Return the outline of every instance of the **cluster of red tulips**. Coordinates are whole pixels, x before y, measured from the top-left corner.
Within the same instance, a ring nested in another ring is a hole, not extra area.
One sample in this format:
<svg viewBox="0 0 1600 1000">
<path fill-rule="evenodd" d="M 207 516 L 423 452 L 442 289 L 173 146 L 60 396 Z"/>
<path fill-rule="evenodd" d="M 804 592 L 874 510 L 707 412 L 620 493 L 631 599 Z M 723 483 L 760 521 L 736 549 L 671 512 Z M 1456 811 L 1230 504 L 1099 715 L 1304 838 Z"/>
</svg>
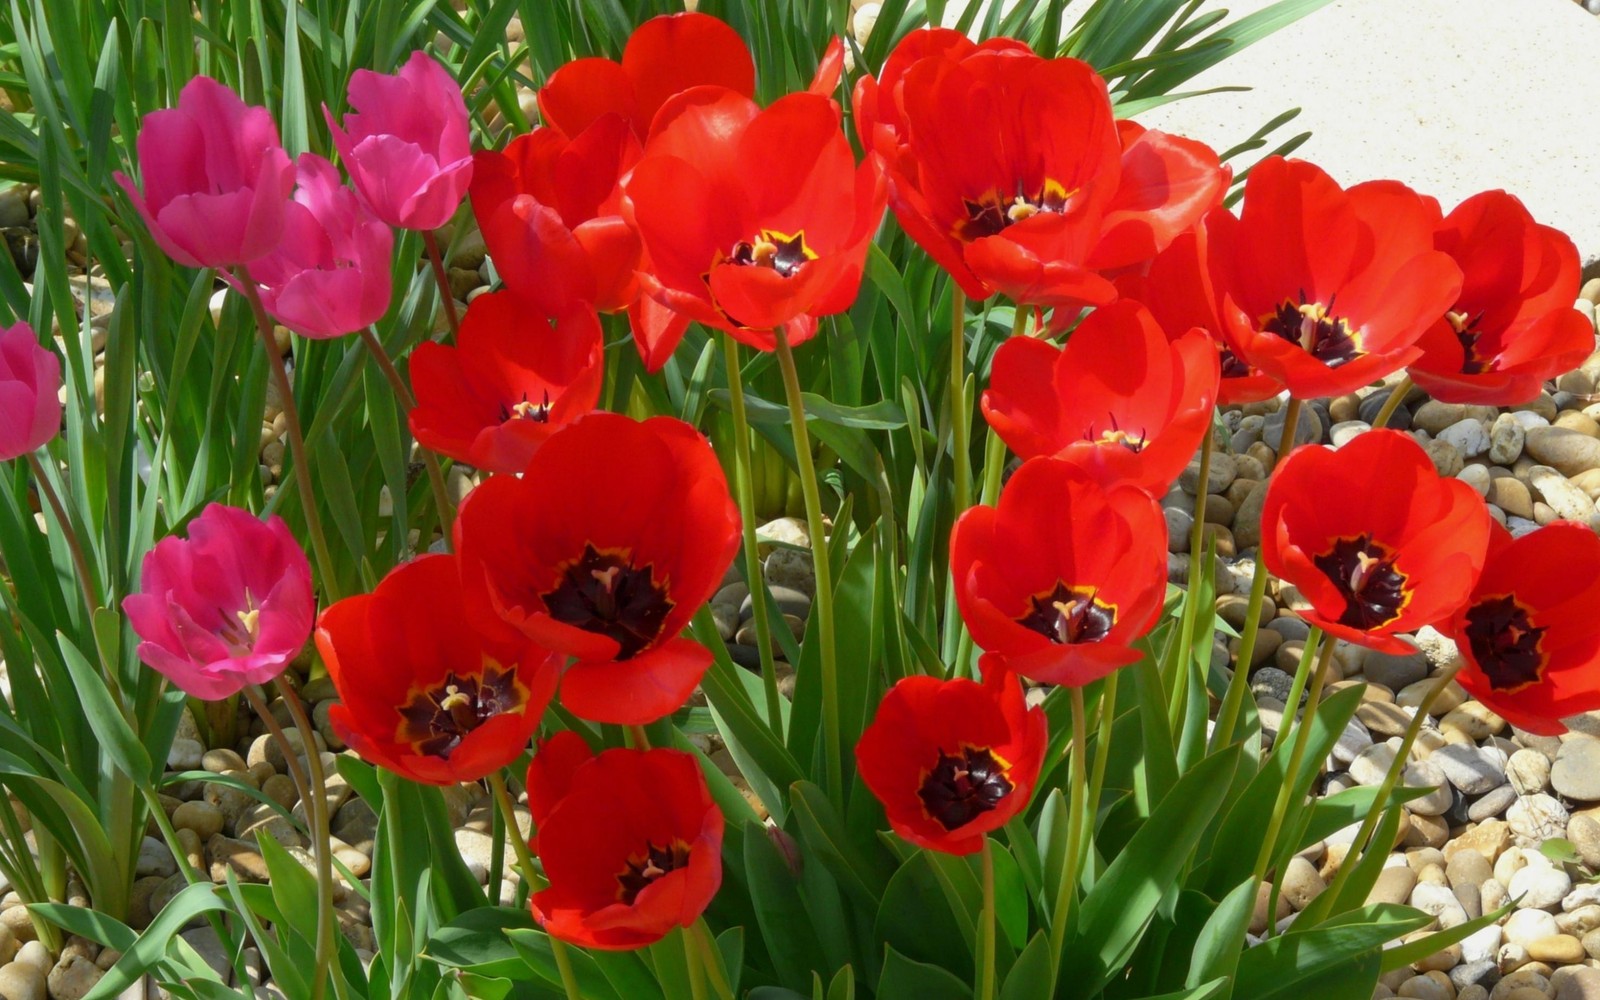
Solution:
<svg viewBox="0 0 1600 1000">
<path fill-rule="evenodd" d="M 890 689 L 855 751 L 860 773 L 902 838 L 938 850 L 967 854 L 1026 805 L 1046 754 L 1044 712 L 1026 706 L 1021 680 L 1080 688 L 1135 660 L 1165 600 L 1167 532 L 1158 502 L 1207 439 L 1217 404 L 1344 394 L 1401 370 L 1441 400 L 1520 403 L 1593 350 L 1592 330 L 1573 308 L 1579 270 L 1574 246 L 1501 191 L 1474 196 L 1451 212 L 1393 180 L 1341 187 L 1313 164 L 1273 157 L 1254 166 L 1239 215 L 1223 205 L 1231 173 L 1205 145 L 1116 120 L 1104 81 L 1088 64 L 940 29 L 914 31 L 852 95 L 859 163 L 835 98 L 843 50 L 828 52 L 811 90 L 758 105 L 750 53 L 731 27 L 688 13 L 643 24 L 620 60 L 578 59 L 551 76 L 537 96 L 544 125 L 499 151 L 469 152 L 466 110 L 456 82 L 422 53 L 393 77 L 357 72 L 343 129 L 328 119 L 352 188 L 320 157 L 287 158 L 269 115 L 203 77 L 186 86 L 178 108 L 149 116 L 139 140 L 143 187 L 123 183 L 160 246 L 183 265 L 215 267 L 270 315 L 304 336 L 347 335 L 376 321 L 388 309 L 392 227 L 433 230 L 468 196 L 503 287 L 473 299 L 451 344 L 425 343 L 411 354 L 412 429 L 422 445 L 494 474 L 466 498 L 451 531 L 454 553 L 422 556 L 316 618 L 316 645 L 341 696 L 332 725 L 363 757 L 422 783 L 479 781 L 525 752 L 553 698 L 576 718 L 637 728 L 681 709 L 713 659 L 682 631 L 720 585 L 740 545 L 740 514 L 709 442 L 686 422 L 594 412 L 601 385 L 601 312 L 626 312 L 647 369 L 664 365 L 692 320 L 759 350 L 789 350 L 854 301 L 885 207 L 956 282 L 956 308 L 1000 294 L 1018 305 L 1018 333 L 997 350 L 981 407 L 991 429 L 1023 462 L 995 499 L 961 513 L 949 542 L 956 602 L 981 656 L 981 680 L 910 677 Z M 1467 484 L 1443 478 L 1408 436 L 1380 429 L 1336 451 L 1307 446 L 1282 459 L 1263 511 L 1262 561 L 1310 603 L 1302 616 L 1330 634 L 1384 651 L 1399 648 L 1395 635 L 1434 623 L 1459 640 L 1466 687 L 1521 727 L 1545 732 L 1564 714 L 1600 706 L 1600 582 L 1549 571 L 1556 557 L 1600 559 L 1600 540 L 1588 526 L 1558 523 L 1513 541 Z M 545 878 L 532 910 L 552 936 L 596 948 L 636 948 L 697 920 L 720 884 L 722 820 L 694 757 L 640 746 L 595 753 L 574 732 L 540 742 L 526 781 Z M 281 522 L 214 506 L 146 559 L 142 593 L 125 602 L 146 662 L 197 697 L 218 698 L 281 672 L 313 629 L 311 566 Z"/>
</svg>

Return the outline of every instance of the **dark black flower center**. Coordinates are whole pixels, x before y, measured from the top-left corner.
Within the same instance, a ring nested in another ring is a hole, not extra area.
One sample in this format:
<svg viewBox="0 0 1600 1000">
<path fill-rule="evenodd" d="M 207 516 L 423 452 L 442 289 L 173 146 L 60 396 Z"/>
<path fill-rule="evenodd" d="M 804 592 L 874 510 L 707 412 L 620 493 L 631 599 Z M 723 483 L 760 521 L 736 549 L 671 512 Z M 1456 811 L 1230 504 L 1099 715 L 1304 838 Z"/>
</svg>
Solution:
<svg viewBox="0 0 1600 1000">
<path fill-rule="evenodd" d="M 552 405 L 548 388 L 542 392 L 542 402 L 536 404 L 530 401 L 524 391 L 521 401 L 508 406 L 502 402 L 500 409 L 500 418 L 502 423 L 514 419 L 525 419 L 543 423 L 549 422 Z"/>
<path fill-rule="evenodd" d="M 1116 622 L 1116 607 L 1099 600 L 1094 590 L 1069 587 L 1059 581 L 1053 590 L 1045 594 L 1030 596 L 1031 610 L 1015 621 L 1059 644 L 1096 642 L 1105 639 Z"/>
<path fill-rule="evenodd" d="M 1331 368 L 1336 368 L 1364 354 L 1359 333 L 1351 329 L 1347 321 L 1333 313 L 1332 299 L 1326 307 L 1320 303 L 1307 303 L 1302 289 L 1298 304 L 1286 298 L 1274 312 L 1260 319 L 1261 329 L 1297 345 L 1317 360 Z"/>
<path fill-rule="evenodd" d="M 790 235 L 775 230 L 763 229 L 753 241 L 741 241 L 735 244 L 725 262 L 743 266 L 757 266 L 770 268 L 784 278 L 792 277 L 807 261 L 815 259 L 818 255 L 807 247 L 803 230 Z"/>
<path fill-rule="evenodd" d="M 1527 609 L 1510 594 L 1480 601 L 1468 609 L 1466 633 L 1474 659 L 1497 691 L 1511 691 L 1540 680 L 1546 665 L 1545 657 L 1540 647 L 1547 626 L 1533 626 Z"/>
<path fill-rule="evenodd" d="M 1084 438 L 1098 444 L 1121 446 L 1137 454 L 1145 448 L 1148 442 L 1143 427 L 1136 433 L 1120 428 L 1115 414 L 1108 414 L 1110 428 L 1096 434 L 1093 425 L 1085 432 Z"/>
<path fill-rule="evenodd" d="M 635 567 L 627 552 L 599 551 L 591 544 L 586 544 L 583 556 L 564 565 L 555 588 L 541 596 L 550 615 L 558 621 L 614 639 L 621 646 L 617 659 L 628 659 L 647 647 L 659 635 L 665 619 L 676 603 L 669 598 L 668 580 L 654 580 L 654 566 Z"/>
<path fill-rule="evenodd" d="M 965 242 L 996 235 L 1008 227 L 1040 212 L 1063 213 L 1073 193 L 1055 180 L 1047 178 L 1041 188 L 1031 192 L 1024 191 L 1019 184 L 1013 196 L 1008 199 L 997 188 L 987 191 L 975 200 L 963 197 L 962 201 L 967 217 L 957 221 L 952 233 L 956 238 Z"/>
<path fill-rule="evenodd" d="M 1494 370 L 1496 359 L 1492 356 L 1485 357 L 1480 341 L 1484 334 L 1478 325 L 1484 317 L 1482 313 L 1470 317 L 1465 314 L 1453 311 L 1446 314 L 1446 318 L 1461 347 L 1463 353 L 1462 374 L 1480 375 Z"/>
<path fill-rule="evenodd" d="M 1219 345 L 1221 374 L 1221 378 L 1244 378 L 1255 374 L 1252 368 L 1238 357 L 1229 347 Z"/>
<path fill-rule="evenodd" d="M 624 870 L 617 874 L 618 890 L 618 899 L 626 905 L 633 905 L 642 890 L 671 871 L 683 868 L 688 864 L 690 849 L 688 844 L 680 840 L 675 840 L 663 848 L 647 842 L 646 849 L 642 854 L 630 856 L 626 862 Z"/>
<path fill-rule="evenodd" d="M 940 750 L 937 764 L 924 775 L 918 794 L 928 814 L 947 830 L 954 830 L 970 822 L 981 814 L 994 809 L 1015 788 L 1007 777 L 1008 765 L 987 748 L 961 747 L 954 756 Z"/>
<path fill-rule="evenodd" d="M 1394 555 L 1387 547 L 1364 535 L 1336 540 L 1329 551 L 1312 559 L 1313 564 L 1333 582 L 1345 599 L 1347 607 L 1338 620 L 1343 625 L 1364 630 L 1377 628 L 1397 618 L 1409 600 L 1408 577 L 1393 567 Z"/>
<path fill-rule="evenodd" d="M 481 674 L 462 678 L 451 672 L 433 688 L 412 692 L 409 700 L 398 709 L 401 719 L 396 740 L 413 745 L 418 753 L 447 759 L 467 735 L 495 715 L 521 710 L 528 698 L 528 691 L 517 679 L 515 670 L 486 660 Z"/>
</svg>

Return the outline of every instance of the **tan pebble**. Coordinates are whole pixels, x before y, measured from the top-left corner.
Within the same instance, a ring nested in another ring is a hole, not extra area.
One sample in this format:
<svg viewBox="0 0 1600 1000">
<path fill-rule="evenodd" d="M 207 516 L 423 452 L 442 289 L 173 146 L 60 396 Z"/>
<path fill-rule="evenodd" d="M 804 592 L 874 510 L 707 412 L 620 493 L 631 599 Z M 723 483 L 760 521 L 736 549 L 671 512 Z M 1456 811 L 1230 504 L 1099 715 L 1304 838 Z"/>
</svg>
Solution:
<svg viewBox="0 0 1600 1000">
<path fill-rule="evenodd" d="M 1397 993 L 1398 997 L 1413 998 L 1420 1000 L 1454 1000 L 1454 989 L 1443 973 L 1430 973 L 1413 977 L 1402 984 Z M 1442 984 L 1438 979 L 1444 979 Z"/>
<path fill-rule="evenodd" d="M 1586 952 L 1578 938 L 1564 934 L 1532 940 L 1527 946 L 1529 956 L 1532 960 L 1545 962 L 1555 965 L 1567 965 L 1581 963 L 1587 956 Z"/>
</svg>

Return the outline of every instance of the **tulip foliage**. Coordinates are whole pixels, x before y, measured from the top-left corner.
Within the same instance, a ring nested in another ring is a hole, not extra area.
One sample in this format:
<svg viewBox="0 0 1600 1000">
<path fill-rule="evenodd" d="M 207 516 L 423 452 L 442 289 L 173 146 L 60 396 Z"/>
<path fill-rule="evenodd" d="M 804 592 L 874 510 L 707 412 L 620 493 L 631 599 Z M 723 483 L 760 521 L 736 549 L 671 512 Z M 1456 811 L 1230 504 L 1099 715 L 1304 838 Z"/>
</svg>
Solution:
<svg viewBox="0 0 1600 1000">
<path fill-rule="evenodd" d="M 80 934 L 122 955 L 90 995 L 110 998 L 148 974 L 178 997 L 251 996 L 247 950 L 289 1000 L 514 997 L 602 1000 L 1065 1000 L 1366 1000 L 1379 976 L 1454 945 L 1498 913 L 1427 935 L 1429 914 L 1367 899 L 1403 819 L 1397 779 L 1318 798 L 1320 772 L 1361 697 L 1325 686 L 1336 640 L 1391 654 L 1424 625 L 1456 639 L 1460 685 L 1525 731 L 1554 734 L 1569 714 L 1600 708 L 1600 587 L 1540 571 L 1557 559 L 1600 558 L 1592 526 L 1558 523 L 1515 539 L 1403 432 L 1377 429 L 1335 449 L 1274 440 L 1260 529 L 1237 663 L 1251 663 L 1268 574 L 1294 590 L 1308 635 L 1289 700 L 1306 710 L 1266 735 L 1244 671 L 1216 663 L 1214 537 L 1204 530 L 1208 463 L 1225 408 L 1278 399 L 1290 430 L 1303 402 L 1402 377 L 1444 401 L 1518 405 L 1590 353 L 1574 245 L 1502 191 L 1451 207 L 1391 179 L 1341 186 L 1286 145 L 1246 165 L 1135 120 L 1200 69 L 1325 0 L 1292 0 L 1223 26 L 1180 0 L 1094 4 L 1068 24 L 1062 2 L 882 4 L 870 35 L 846 4 L 704 0 L 687 14 L 654 0 L 292 3 L 153 20 L 141 5 L 30 0 L 18 7 L 15 110 L 0 111 L 0 160 L 38 187 L 36 274 L 0 261 L 0 650 L 11 681 L 0 707 L 0 866 L 50 948 Z M 273 736 L 301 803 L 256 826 L 266 885 L 191 860 L 168 806 L 203 781 L 241 795 L 262 791 L 235 776 L 164 769 L 176 734 L 233 746 L 252 709 Z M 1359 824 L 1331 886 L 1287 923 L 1249 934 L 1297 852 Z M 154 915 L 131 891 L 147 829 L 169 840 L 185 883 Z M 370 873 L 351 871 L 331 840 L 334 810 L 354 794 L 373 814 Z M 486 796 L 491 856 L 466 862 L 454 804 Z M 233 969 L 209 966 L 177 931 L 203 918 Z M 1170 535 L 1172 498 L 1197 495 L 1191 538 Z"/>
</svg>

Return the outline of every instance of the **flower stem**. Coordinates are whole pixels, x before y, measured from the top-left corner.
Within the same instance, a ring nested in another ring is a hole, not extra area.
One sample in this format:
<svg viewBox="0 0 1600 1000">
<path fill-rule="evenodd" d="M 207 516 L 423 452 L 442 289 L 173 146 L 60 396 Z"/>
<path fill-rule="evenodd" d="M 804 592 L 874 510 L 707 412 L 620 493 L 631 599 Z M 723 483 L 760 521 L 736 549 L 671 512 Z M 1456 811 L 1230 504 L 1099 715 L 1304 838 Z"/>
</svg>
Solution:
<svg viewBox="0 0 1600 1000">
<path fill-rule="evenodd" d="M 311 480 L 310 466 L 298 411 L 284 362 L 257 287 L 245 267 L 239 266 L 237 275 L 238 286 L 242 288 L 255 316 L 258 334 L 264 346 L 281 401 L 300 499 L 323 587 L 330 600 L 338 598 L 338 590 L 331 556 L 321 522 Z"/>
<path fill-rule="evenodd" d="M 979 980 L 976 986 L 976 1000 L 994 1000 L 996 984 L 996 916 L 994 860 L 991 840 L 986 834 L 982 840 L 981 857 L 982 879 L 982 910 L 979 947 Z"/>
<path fill-rule="evenodd" d="M 632 749 L 642 751 L 648 750 L 652 747 L 646 731 L 642 725 L 627 725 L 625 729 L 627 736 L 627 740 Z"/>
<path fill-rule="evenodd" d="M 955 481 L 954 503 L 957 516 L 972 504 L 970 456 L 970 416 L 965 410 L 965 315 L 966 297 L 959 285 L 953 285 L 951 302 L 950 361 L 949 391 L 951 412 L 952 447 Z"/>
<path fill-rule="evenodd" d="M 1208 419 L 1206 432 L 1201 445 L 1199 477 L 1195 498 L 1190 538 L 1190 568 L 1189 586 L 1194 587 L 1199 572 L 1198 561 L 1202 554 L 1203 529 L 1209 492 L 1208 484 L 1213 448 L 1213 444 L 1210 421 Z"/>
<path fill-rule="evenodd" d="M 784 730 L 772 643 L 771 623 L 768 619 L 766 594 L 758 548 L 748 419 L 738 343 L 725 332 L 722 337 L 734 428 L 734 467 L 735 493 L 741 516 L 745 575 L 749 587 L 768 716 L 768 727 L 781 743 Z"/>
<path fill-rule="evenodd" d="M 706 983 L 705 966 L 703 959 L 697 955 L 690 928 L 681 928 L 679 932 L 690 982 L 692 1000 L 708 1000 Z"/>
<path fill-rule="evenodd" d="M 1087 760 L 1086 715 L 1082 688 L 1075 686 L 1070 689 L 1073 731 L 1071 747 L 1068 842 L 1054 908 L 1051 913 L 1049 942 L 1054 975 L 1059 973 L 1066 929 L 1075 900 L 1086 829 L 1092 826 L 1092 821 L 1087 815 Z"/>
<path fill-rule="evenodd" d="M 1260 613 L 1269 576 L 1258 551 L 1256 558 L 1246 613 L 1247 617 L 1232 675 L 1218 715 L 1211 743 L 1213 750 L 1225 746 L 1232 741 L 1233 733 L 1247 688 L 1251 662 L 1260 626 Z"/>
<path fill-rule="evenodd" d="M 541 887 L 545 884 L 537 869 L 528 841 L 522 834 L 517 819 L 514 804 L 502 772 L 496 769 L 487 776 L 494 803 L 501 814 L 507 835 L 511 839 L 524 884 L 531 893 L 536 886 Z M 553 936 L 549 936 L 552 952 L 568 1000 L 582 1000 L 582 995 L 572 969 L 565 942 Z"/>
<path fill-rule="evenodd" d="M 1101 796 L 1109 760 L 1114 728 L 1116 703 L 1118 694 L 1118 679 L 1121 673 L 1121 669 L 1115 670 L 1106 677 L 1099 700 L 1099 727 L 1087 798 L 1090 808 L 1097 809 Z"/>
<path fill-rule="evenodd" d="M 251 706 L 266 727 L 269 733 L 283 752 L 286 768 L 299 796 L 307 805 L 309 821 L 309 801 L 310 789 L 305 772 L 300 766 L 298 756 L 277 719 L 271 712 L 261 691 L 254 685 L 246 685 L 242 690 Z"/>
<path fill-rule="evenodd" d="M 1413 386 L 1413 381 L 1406 375 L 1390 394 L 1381 408 L 1372 425 L 1373 429 L 1377 429 L 1385 427 L 1393 414 L 1399 407 Z"/>
<path fill-rule="evenodd" d="M 423 229 L 422 237 L 447 318 L 452 337 L 459 333 L 460 322 L 442 255 L 433 231 Z"/>
<path fill-rule="evenodd" d="M 1294 727 L 1293 744 L 1285 773 L 1254 868 L 1254 878 L 1258 883 L 1264 880 L 1276 850 L 1276 843 L 1289 808 L 1293 790 L 1298 781 L 1300 767 L 1311 739 L 1310 731 L 1320 699 L 1326 676 L 1336 644 L 1334 637 L 1325 636 L 1313 676 L 1302 722 Z M 1286 705 L 1279 735 L 1281 741 L 1296 711 L 1296 704 Z M 1312 651 L 1308 647 L 1305 660 L 1309 661 Z"/>
<path fill-rule="evenodd" d="M 360 335 L 378 367 L 390 385 L 399 403 L 408 413 L 416 408 L 417 402 L 373 328 L 367 327 L 360 331 Z M 420 448 L 420 452 L 427 471 L 438 512 L 441 531 L 447 551 L 453 548 L 452 530 L 453 513 L 442 472 L 435 454 L 427 448 Z"/>
<path fill-rule="evenodd" d="M 326 781 L 313 727 L 296 692 L 280 675 L 275 684 L 302 736 L 311 795 L 306 810 L 311 829 L 319 888 L 315 961 L 317 970 L 326 970 L 342 997 L 344 991 L 338 987 L 342 982 L 336 959 L 336 919 L 333 909 L 333 877 Z M 323 995 L 324 982 L 319 974 L 313 981 L 312 1000 L 319 1000 Z"/>
<path fill-rule="evenodd" d="M 734 994 L 723 972 L 716 943 L 702 915 L 688 932 L 695 939 L 712 990 L 722 1000 L 734 1000 Z"/>
<path fill-rule="evenodd" d="M 1291 396 L 1284 412 L 1285 420 L 1279 438 L 1277 452 L 1275 458 L 1274 468 L 1286 457 L 1289 451 L 1293 449 L 1302 402 L 1298 397 Z"/>
<path fill-rule="evenodd" d="M 844 794 L 834 622 L 833 583 L 829 563 L 828 542 L 822 515 L 820 494 L 794 357 L 784 330 L 780 326 L 773 331 L 790 413 L 791 428 L 807 518 L 816 581 L 815 612 L 818 617 L 817 638 L 821 645 L 820 653 L 825 762 L 829 796 L 836 803 L 841 802 Z"/>
<path fill-rule="evenodd" d="M 1462 666 L 1462 661 L 1458 659 L 1440 673 L 1423 697 L 1402 738 L 1402 742 L 1380 786 L 1376 797 L 1335 876 L 1328 889 L 1336 906 L 1351 872 L 1366 849 L 1389 800 L 1402 776 L 1415 741 L 1429 716 L 1430 708 L 1449 686 Z"/>
</svg>

